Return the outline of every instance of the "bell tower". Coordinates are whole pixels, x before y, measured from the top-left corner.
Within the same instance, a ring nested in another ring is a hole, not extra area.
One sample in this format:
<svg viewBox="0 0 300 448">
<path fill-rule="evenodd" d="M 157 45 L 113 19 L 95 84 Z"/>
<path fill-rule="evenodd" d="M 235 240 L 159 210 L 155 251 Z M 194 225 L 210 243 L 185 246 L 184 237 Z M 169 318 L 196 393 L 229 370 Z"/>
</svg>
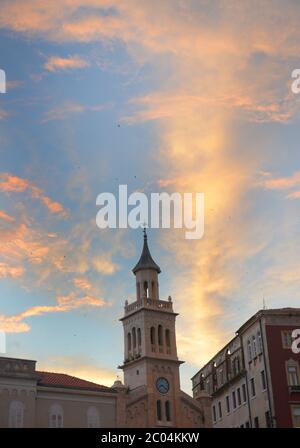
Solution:
<svg viewBox="0 0 300 448">
<path fill-rule="evenodd" d="M 175 323 L 177 314 L 173 310 L 173 304 L 170 296 L 165 300 L 160 300 L 158 276 L 162 271 L 152 258 L 148 245 L 146 230 L 144 229 L 142 253 L 138 262 L 132 270 L 136 281 L 136 299 L 131 303 L 125 302 L 124 316 L 120 319 L 123 323 L 124 335 L 124 363 L 120 367 L 124 373 L 124 383 L 129 389 L 129 394 L 140 393 L 145 393 L 147 398 L 147 420 L 146 425 L 150 427 L 161 426 L 176 426 L 180 418 L 180 389 L 179 366 L 182 362 L 178 360 L 177 353 Z"/>
</svg>

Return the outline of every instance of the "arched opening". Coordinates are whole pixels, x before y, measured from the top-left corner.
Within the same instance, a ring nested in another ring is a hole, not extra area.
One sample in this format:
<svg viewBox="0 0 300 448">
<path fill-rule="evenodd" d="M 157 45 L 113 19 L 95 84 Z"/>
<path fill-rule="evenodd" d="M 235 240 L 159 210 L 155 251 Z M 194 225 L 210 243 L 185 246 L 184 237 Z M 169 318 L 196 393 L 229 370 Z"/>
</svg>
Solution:
<svg viewBox="0 0 300 448">
<path fill-rule="evenodd" d="M 133 327 L 132 332 L 133 348 L 134 350 L 136 347 L 136 341 L 137 343 L 136 338 L 136 329 L 137 328 Z"/>
<path fill-rule="evenodd" d="M 166 419 L 167 421 L 171 421 L 170 407 L 170 403 L 168 399 L 165 403 L 165 411 Z"/>
<path fill-rule="evenodd" d="M 138 281 L 136 284 L 136 288 L 137 300 L 140 300 L 140 284 Z"/>
<path fill-rule="evenodd" d="M 141 346 L 141 330 L 142 329 L 138 328 L 137 333 L 138 347 L 140 350 Z"/>
<path fill-rule="evenodd" d="M 159 346 L 162 346 L 163 344 L 163 334 L 162 327 L 160 324 L 158 327 L 158 342 Z"/>
<path fill-rule="evenodd" d="M 156 344 L 155 332 L 155 328 L 153 325 L 150 329 L 150 337 L 151 347 L 151 351 L 154 352 L 156 351 L 156 347 L 155 343 Z"/>
<path fill-rule="evenodd" d="M 162 420 L 162 413 L 161 404 L 161 400 L 157 400 L 156 404 L 157 406 L 157 420 L 160 421 Z"/>
<path fill-rule="evenodd" d="M 132 348 L 132 346 L 131 333 L 128 333 L 127 336 L 127 342 L 128 352 L 131 352 Z"/>
<path fill-rule="evenodd" d="M 151 287 L 151 298 L 153 299 L 157 299 L 158 297 L 157 298 L 156 283 L 153 281 L 152 280 Z"/>
<path fill-rule="evenodd" d="M 149 298 L 149 293 L 148 282 L 146 281 L 144 281 L 144 296 L 147 298 Z"/>
<path fill-rule="evenodd" d="M 170 330 L 168 329 L 166 329 L 165 334 L 166 342 L 166 346 L 170 348 L 171 344 L 170 339 Z"/>
</svg>

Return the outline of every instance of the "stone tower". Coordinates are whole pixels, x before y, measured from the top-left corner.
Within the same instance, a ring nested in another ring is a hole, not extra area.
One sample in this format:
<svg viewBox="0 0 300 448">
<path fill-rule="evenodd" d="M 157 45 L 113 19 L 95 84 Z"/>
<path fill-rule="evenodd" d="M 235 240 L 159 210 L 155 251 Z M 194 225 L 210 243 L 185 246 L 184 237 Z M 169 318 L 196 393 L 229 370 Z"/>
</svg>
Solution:
<svg viewBox="0 0 300 448">
<path fill-rule="evenodd" d="M 139 423 L 148 427 L 163 426 L 180 426 L 180 389 L 179 366 L 182 362 L 178 360 L 177 353 L 175 323 L 177 314 L 173 310 L 171 297 L 166 300 L 160 300 L 159 291 L 158 275 L 161 271 L 159 267 L 154 261 L 149 250 L 146 231 L 144 229 L 144 238 L 142 254 L 133 271 L 136 281 L 136 300 L 132 303 L 125 302 L 125 314 L 121 319 L 124 330 L 124 363 L 121 367 L 124 372 L 124 383 L 129 389 L 131 396 L 145 394 L 144 406 L 145 412 L 145 421 Z"/>
</svg>

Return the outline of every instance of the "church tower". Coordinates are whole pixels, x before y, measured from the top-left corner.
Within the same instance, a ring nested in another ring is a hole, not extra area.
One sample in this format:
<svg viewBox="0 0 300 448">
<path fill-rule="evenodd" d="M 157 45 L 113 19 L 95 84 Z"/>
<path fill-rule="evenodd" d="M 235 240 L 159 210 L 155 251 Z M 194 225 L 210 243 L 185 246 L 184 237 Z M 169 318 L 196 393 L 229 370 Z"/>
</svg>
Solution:
<svg viewBox="0 0 300 448">
<path fill-rule="evenodd" d="M 160 268 L 152 258 L 148 245 L 146 230 L 144 230 L 142 255 L 133 270 L 136 281 L 136 300 L 129 304 L 126 299 L 124 316 L 120 319 L 123 323 L 124 333 L 124 363 L 120 367 L 124 373 L 124 384 L 129 388 L 128 425 L 146 427 L 168 426 L 175 427 L 180 426 L 181 404 L 181 398 L 179 370 L 180 361 L 177 356 L 175 322 L 177 314 L 173 310 L 173 305 L 170 295 L 168 300 L 160 300 L 158 276 L 161 272 Z M 143 395 L 142 410 L 136 411 L 135 402 L 140 402 Z"/>
</svg>

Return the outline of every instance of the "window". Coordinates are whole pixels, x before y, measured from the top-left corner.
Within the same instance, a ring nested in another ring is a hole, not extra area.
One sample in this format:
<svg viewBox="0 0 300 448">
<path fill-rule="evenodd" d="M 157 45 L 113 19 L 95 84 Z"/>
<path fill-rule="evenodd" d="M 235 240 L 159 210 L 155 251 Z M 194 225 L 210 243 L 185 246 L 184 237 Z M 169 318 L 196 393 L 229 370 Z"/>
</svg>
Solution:
<svg viewBox="0 0 300 448">
<path fill-rule="evenodd" d="M 300 428 L 300 406 L 296 405 L 298 406 L 292 406 L 292 410 L 293 426 L 295 428 Z"/>
<path fill-rule="evenodd" d="M 258 352 L 259 354 L 263 352 L 262 339 L 260 331 L 259 330 L 257 334 L 258 348 Z"/>
<path fill-rule="evenodd" d="M 220 419 L 222 419 L 222 406 L 220 400 L 218 403 L 219 418 Z"/>
<path fill-rule="evenodd" d="M 128 351 L 130 352 L 132 348 L 131 343 L 131 333 L 128 333 L 127 338 Z"/>
<path fill-rule="evenodd" d="M 49 424 L 50 428 L 62 428 L 63 426 L 63 411 L 61 406 L 57 404 L 53 405 L 52 405 L 50 409 L 50 415 L 49 413 L 50 420 Z"/>
<path fill-rule="evenodd" d="M 251 395 L 253 397 L 255 397 L 256 393 L 255 388 L 255 384 L 254 379 L 253 377 L 250 381 Z"/>
<path fill-rule="evenodd" d="M 165 334 L 166 339 L 166 343 L 167 347 L 170 347 L 170 330 L 168 329 L 166 329 Z"/>
<path fill-rule="evenodd" d="M 100 422 L 99 413 L 96 407 L 92 406 L 88 408 L 87 413 L 87 427 L 90 428 L 99 428 L 100 426 Z"/>
<path fill-rule="evenodd" d="M 20 401 L 13 401 L 10 403 L 9 410 L 9 427 L 12 428 L 21 428 L 23 427 L 24 415 L 24 404 Z"/>
<path fill-rule="evenodd" d="M 230 401 L 229 396 L 226 396 L 226 405 L 227 413 L 230 413 Z"/>
<path fill-rule="evenodd" d="M 236 409 L 237 405 L 236 404 L 236 395 L 234 390 L 232 393 L 233 404 L 233 408 Z"/>
<path fill-rule="evenodd" d="M 217 419 L 216 418 L 216 409 L 214 404 L 213 409 L 213 420 L 215 423 Z"/>
<path fill-rule="evenodd" d="M 289 386 L 296 386 L 299 384 L 298 381 L 298 370 L 296 365 L 288 365 L 287 369 L 288 373 L 288 382 Z"/>
<path fill-rule="evenodd" d="M 157 406 L 157 420 L 160 421 L 162 420 L 162 415 L 161 404 L 161 400 L 157 400 L 156 404 Z"/>
<path fill-rule="evenodd" d="M 253 334 L 252 339 L 252 343 L 253 357 L 254 359 L 257 355 L 257 349 L 256 342 L 256 338 Z"/>
<path fill-rule="evenodd" d="M 259 419 L 260 418 L 256 417 L 254 419 L 254 426 L 255 428 L 259 428 Z"/>
<path fill-rule="evenodd" d="M 133 349 L 137 348 L 136 347 L 136 329 L 134 326 L 132 329 L 132 335 Z"/>
<path fill-rule="evenodd" d="M 249 363 L 252 359 L 252 354 L 251 343 L 249 339 L 247 343 L 248 351 L 248 361 Z"/>
<path fill-rule="evenodd" d="M 220 381 L 220 385 L 223 385 L 224 383 L 224 374 L 223 369 L 220 369 L 219 373 Z"/>
<path fill-rule="evenodd" d="M 162 327 L 160 324 L 158 327 L 158 343 L 160 346 L 163 345 L 163 340 L 162 331 Z"/>
<path fill-rule="evenodd" d="M 238 404 L 240 407 L 241 403 L 241 392 L 239 387 L 237 390 L 237 398 Z"/>
<path fill-rule="evenodd" d="M 152 346 L 153 345 L 155 345 L 155 327 L 151 327 L 150 332 L 150 336 Z"/>
<path fill-rule="evenodd" d="M 165 403 L 165 409 L 166 419 L 167 421 L 171 421 L 170 408 L 170 402 L 167 400 Z"/>
<path fill-rule="evenodd" d="M 265 390 L 266 388 L 266 381 L 265 372 L 263 369 L 261 372 L 262 390 Z"/>
<path fill-rule="evenodd" d="M 140 349 L 141 345 L 141 330 L 139 327 L 137 331 L 138 346 Z"/>
<path fill-rule="evenodd" d="M 148 283 L 146 280 L 144 283 L 144 297 L 149 298 L 149 292 Z"/>
<path fill-rule="evenodd" d="M 243 383 L 242 388 L 243 402 L 245 403 L 247 400 L 246 385 L 244 384 Z"/>
<path fill-rule="evenodd" d="M 292 330 L 285 330 L 287 331 L 282 331 L 282 340 L 283 348 L 288 349 L 290 349 L 292 344 Z"/>
</svg>

